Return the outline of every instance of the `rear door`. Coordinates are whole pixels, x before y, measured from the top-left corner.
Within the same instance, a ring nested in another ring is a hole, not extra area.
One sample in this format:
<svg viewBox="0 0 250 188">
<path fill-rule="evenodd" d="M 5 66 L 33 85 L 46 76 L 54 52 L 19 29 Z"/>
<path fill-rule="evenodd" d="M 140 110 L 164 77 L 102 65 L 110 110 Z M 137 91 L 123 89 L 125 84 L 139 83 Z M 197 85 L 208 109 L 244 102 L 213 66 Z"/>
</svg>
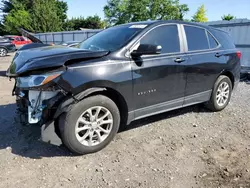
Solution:
<svg viewBox="0 0 250 188">
<path fill-rule="evenodd" d="M 142 117 L 146 115 L 179 107 L 183 105 L 186 80 L 184 72 L 184 65 L 183 64 L 186 60 L 181 38 L 180 29 L 179 25 L 175 24 L 169 24 L 165 25 L 161 25 L 154 28 L 143 36 L 135 45 L 134 50 L 141 44 L 150 44 L 162 46 L 162 53 L 159 55 L 144 55 L 137 59 L 132 59 L 132 66 L 133 84 L 135 107 L 135 114 L 136 118 Z"/>
<path fill-rule="evenodd" d="M 210 98 L 213 86 L 217 77 L 223 68 L 223 62 L 225 62 L 225 57 L 220 55 L 221 47 L 219 43 L 211 33 L 205 29 L 201 27 L 190 25 L 183 25 L 184 34 L 184 38 L 186 38 L 186 52 L 188 56 L 188 61 L 186 62 L 187 68 L 186 66 L 187 81 L 185 93 L 185 100 L 184 105 L 188 105 L 208 101 Z"/>
</svg>

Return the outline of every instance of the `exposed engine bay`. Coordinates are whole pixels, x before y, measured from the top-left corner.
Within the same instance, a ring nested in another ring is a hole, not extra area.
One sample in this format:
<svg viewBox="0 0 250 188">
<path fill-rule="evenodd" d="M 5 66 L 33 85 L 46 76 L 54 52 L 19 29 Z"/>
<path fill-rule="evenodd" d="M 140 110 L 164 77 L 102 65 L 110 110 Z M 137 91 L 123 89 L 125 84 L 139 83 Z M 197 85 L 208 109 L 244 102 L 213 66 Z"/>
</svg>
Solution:
<svg viewBox="0 0 250 188">
<path fill-rule="evenodd" d="M 58 91 L 29 91 L 29 98 L 28 115 L 28 121 L 30 124 L 34 124 L 38 123 L 41 119 L 42 118 L 42 114 L 43 110 L 47 107 L 44 103 L 44 101 L 46 101 L 54 97 L 58 94 Z"/>
<path fill-rule="evenodd" d="M 36 91 L 32 90 L 20 91 L 16 90 L 15 95 L 16 95 L 17 111 L 18 115 L 20 116 L 20 120 L 22 124 L 39 124 L 41 125 L 49 119 L 55 113 L 56 107 L 53 108 L 53 106 L 62 96 L 62 94 L 60 94 L 60 91 Z"/>
</svg>

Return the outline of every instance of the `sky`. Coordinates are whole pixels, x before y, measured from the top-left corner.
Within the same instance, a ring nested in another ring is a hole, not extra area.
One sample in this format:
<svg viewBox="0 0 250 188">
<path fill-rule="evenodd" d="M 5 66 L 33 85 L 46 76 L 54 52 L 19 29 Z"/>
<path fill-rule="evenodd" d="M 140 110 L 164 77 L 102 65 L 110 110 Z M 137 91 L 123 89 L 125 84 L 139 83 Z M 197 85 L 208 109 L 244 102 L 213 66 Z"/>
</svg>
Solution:
<svg viewBox="0 0 250 188">
<path fill-rule="evenodd" d="M 185 4 L 183 3 L 188 4 L 188 6 L 190 10 L 186 16 L 184 17 L 187 19 L 191 19 L 192 15 L 194 15 L 197 10 L 197 8 L 203 4 L 204 4 L 207 11 L 207 14 L 209 21 L 214 21 L 221 20 L 221 16 L 229 13 L 237 17 L 238 18 L 246 18 L 250 19 L 250 0 L 180 0 L 180 3 Z M 84 16 L 84 17 L 96 15 L 101 16 L 99 17 L 104 18 L 103 7 L 107 4 L 107 0 L 65 0 L 63 1 L 67 1 L 69 8 L 68 12 L 68 16 L 69 18 L 74 17 Z"/>
</svg>

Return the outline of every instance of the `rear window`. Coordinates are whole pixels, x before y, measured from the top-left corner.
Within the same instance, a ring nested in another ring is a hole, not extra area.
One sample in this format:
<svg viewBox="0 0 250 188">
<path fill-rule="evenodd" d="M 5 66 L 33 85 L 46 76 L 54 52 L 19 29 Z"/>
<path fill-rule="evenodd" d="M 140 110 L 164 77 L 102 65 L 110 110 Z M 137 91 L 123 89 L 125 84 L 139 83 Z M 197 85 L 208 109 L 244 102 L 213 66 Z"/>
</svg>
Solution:
<svg viewBox="0 0 250 188">
<path fill-rule="evenodd" d="M 212 35 L 208 32 L 207 33 L 207 34 L 209 42 L 210 49 L 216 48 L 218 45 L 217 41 L 216 41 Z"/>
<path fill-rule="evenodd" d="M 233 40 L 229 34 L 225 32 L 218 30 L 213 29 L 213 31 L 212 29 L 213 34 L 222 46 L 223 48 L 228 49 L 234 49 L 235 47 L 234 41 Z"/>
<path fill-rule="evenodd" d="M 206 30 L 201 28 L 190 26 L 184 26 L 185 31 L 188 45 L 188 51 L 192 51 L 201 50 L 209 49 L 208 38 L 207 40 Z"/>
</svg>

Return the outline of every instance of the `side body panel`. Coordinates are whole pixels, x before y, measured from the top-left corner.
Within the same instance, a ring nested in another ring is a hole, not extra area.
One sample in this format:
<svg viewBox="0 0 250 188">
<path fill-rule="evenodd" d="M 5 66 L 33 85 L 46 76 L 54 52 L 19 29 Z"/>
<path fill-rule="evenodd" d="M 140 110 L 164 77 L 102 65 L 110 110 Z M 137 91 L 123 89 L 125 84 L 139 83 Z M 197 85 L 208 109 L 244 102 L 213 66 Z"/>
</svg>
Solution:
<svg viewBox="0 0 250 188">
<path fill-rule="evenodd" d="M 181 64 L 174 62 L 175 58 L 183 56 L 180 54 L 176 55 L 165 55 L 153 57 L 142 57 L 141 62 L 136 61 L 132 62 L 132 67 L 134 91 L 135 109 L 135 117 L 137 118 L 145 116 L 147 114 L 151 114 L 157 111 L 162 111 L 173 108 L 177 106 L 181 107 L 183 103 L 184 91 L 185 93 L 186 78 L 184 73 L 185 67 Z"/>
<path fill-rule="evenodd" d="M 186 66 L 187 83 L 186 85 L 184 106 L 204 102 L 209 100 L 211 95 L 214 84 L 219 76 L 224 73 L 228 73 L 232 74 L 235 79 L 238 80 L 238 69 L 240 64 L 236 54 L 236 50 L 234 46 L 231 46 L 231 48 L 226 47 L 221 44 L 212 31 L 208 30 L 206 31 L 209 32 L 213 35 L 218 42 L 218 47 L 204 50 L 188 51 L 188 41 L 185 39 L 186 45 L 186 53 L 188 57 L 188 61 L 185 62 Z M 217 31 L 218 33 L 223 32 L 221 31 Z M 191 96 L 197 96 L 195 97 L 189 97 Z M 184 34 L 184 39 L 186 37 Z"/>
<path fill-rule="evenodd" d="M 217 79 L 218 75 L 222 72 L 222 70 L 226 68 L 226 63 L 225 65 L 226 59 L 222 56 L 217 58 L 215 55 L 218 51 L 219 50 L 212 50 L 214 51 L 195 52 L 187 53 L 189 59 L 186 63 L 187 67 L 186 65 L 187 82 L 185 94 L 187 96 L 202 92 L 204 92 L 212 89 L 216 79 Z"/>
<path fill-rule="evenodd" d="M 132 83 L 131 66 L 131 62 L 128 60 L 130 59 L 122 58 L 111 59 L 113 60 L 102 59 L 102 61 L 93 63 L 91 61 L 68 66 L 67 72 L 62 75 L 57 81 L 61 88 L 73 94 L 71 95 L 76 95 L 87 89 L 97 87 L 101 87 L 113 89 L 122 95 L 126 102 L 128 107 L 128 111 L 132 111 L 134 107 L 132 91 Z"/>
</svg>

